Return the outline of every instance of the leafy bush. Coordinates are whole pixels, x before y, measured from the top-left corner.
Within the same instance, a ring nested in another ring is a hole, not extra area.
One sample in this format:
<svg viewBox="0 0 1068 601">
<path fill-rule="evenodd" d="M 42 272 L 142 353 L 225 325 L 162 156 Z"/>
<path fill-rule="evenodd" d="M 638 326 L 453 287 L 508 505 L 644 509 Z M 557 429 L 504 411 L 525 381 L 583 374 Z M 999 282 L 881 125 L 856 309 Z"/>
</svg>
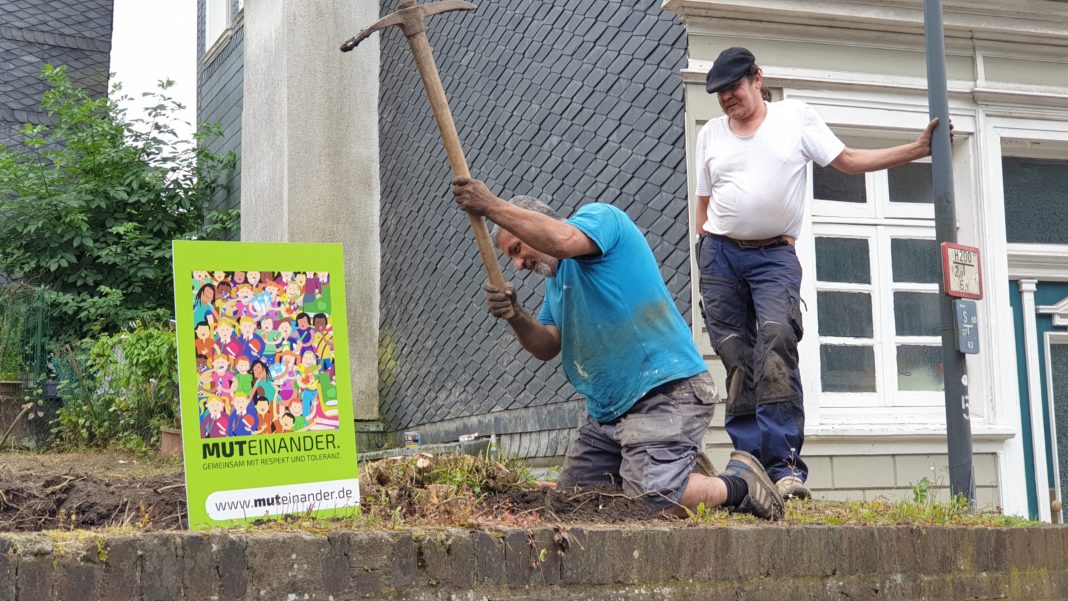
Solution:
<svg viewBox="0 0 1068 601">
<path fill-rule="evenodd" d="M 171 240 L 220 237 L 236 225 L 237 211 L 219 213 L 208 210 L 214 194 L 222 188 L 221 177 L 234 167 L 234 155 L 217 156 L 195 142 L 220 134 L 217 127 L 205 129 L 191 141 L 180 140 L 173 128 L 180 104 L 165 94 L 172 82 L 162 82 L 160 92 L 146 94 L 149 119 L 129 119 L 116 100 L 91 98 L 87 92 L 72 85 L 63 67 L 46 66 L 41 74 L 51 87 L 43 96 L 42 106 L 49 116 L 49 123 L 23 126 L 24 146 L 0 150 L 0 271 L 11 277 L 50 289 L 50 303 L 56 314 L 53 333 L 57 338 L 69 340 L 100 332 L 113 332 L 129 321 L 146 318 L 156 320 L 173 314 L 171 286 Z"/>
<path fill-rule="evenodd" d="M 157 444 L 160 426 L 175 426 L 178 416 L 178 383 L 175 332 L 167 327 L 138 325 L 129 330 L 113 335 L 104 335 L 95 340 L 85 340 L 76 347 L 68 347 L 66 355 L 58 357 L 58 363 L 67 363 L 56 371 L 65 375 L 60 384 L 60 396 L 65 400 L 56 420 L 55 432 L 63 445 L 71 447 L 93 446 L 142 449 Z"/>
</svg>

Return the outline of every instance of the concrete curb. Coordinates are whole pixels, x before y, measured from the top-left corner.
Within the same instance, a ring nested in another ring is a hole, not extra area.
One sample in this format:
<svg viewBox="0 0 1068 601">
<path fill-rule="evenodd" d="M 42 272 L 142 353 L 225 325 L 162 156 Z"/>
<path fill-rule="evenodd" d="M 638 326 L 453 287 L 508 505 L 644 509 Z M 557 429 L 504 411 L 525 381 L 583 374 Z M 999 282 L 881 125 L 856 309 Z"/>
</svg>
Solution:
<svg viewBox="0 0 1068 601">
<path fill-rule="evenodd" d="M 445 600 L 520 599 L 767 600 L 867 599 L 896 601 L 976 599 L 1062 600 L 1068 598 L 1068 563 L 1061 552 L 1068 547 L 1068 528 L 1054 526 L 1011 529 L 928 528 L 918 527 L 753 526 L 632 529 L 571 529 L 564 537 L 558 530 L 441 530 L 333 532 L 325 535 L 298 533 L 150 533 L 138 535 L 63 534 L 0 534 L 0 601 L 107 600 L 335 600 L 364 599 Z"/>
</svg>

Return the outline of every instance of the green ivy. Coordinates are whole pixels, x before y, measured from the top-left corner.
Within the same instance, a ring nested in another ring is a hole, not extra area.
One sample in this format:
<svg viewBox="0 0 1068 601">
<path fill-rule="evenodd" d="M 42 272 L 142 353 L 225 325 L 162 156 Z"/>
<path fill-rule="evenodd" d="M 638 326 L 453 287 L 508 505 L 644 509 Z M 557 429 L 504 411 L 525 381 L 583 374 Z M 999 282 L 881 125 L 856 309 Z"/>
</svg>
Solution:
<svg viewBox="0 0 1068 601">
<path fill-rule="evenodd" d="M 0 272 L 50 291 L 50 305 L 54 313 L 53 336 L 59 339 L 76 339 L 93 333 L 117 331 L 123 324 L 140 319 L 156 321 L 173 315 L 171 279 L 171 242 L 175 239 L 208 239 L 225 237 L 237 224 L 237 211 L 211 212 L 211 201 L 236 162 L 233 153 L 222 157 L 207 150 L 202 141 L 220 134 L 218 127 L 204 127 L 191 141 L 180 139 L 174 128 L 181 104 L 166 95 L 173 82 L 161 82 L 160 91 L 143 95 L 149 104 L 146 119 L 130 119 L 117 100 L 93 97 L 71 84 L 64 67 L 45 66 L 42 76 L 50 86 L 40 104 L 49 117 L 48 123 L 22 127 L 23 146 L 0 150 Z"/>
<path fill-rule="evenodd" d="M 155 445 L 158 441 L 161 426 L 176 426 L 178 418 L 178 380 L 174 331 L 166 327 L 137 324 L 126 331 L 85 341 L 58 355 L 56 361 L 66 361 L 69 369 L 62 370 L 70 376 L 60 383 L 60 395 L 64 400 L 64 406 L 59 410 L 54 430 L 60 442 L 69 448 L 90 446 L 141 449 Z"/>
</svg>

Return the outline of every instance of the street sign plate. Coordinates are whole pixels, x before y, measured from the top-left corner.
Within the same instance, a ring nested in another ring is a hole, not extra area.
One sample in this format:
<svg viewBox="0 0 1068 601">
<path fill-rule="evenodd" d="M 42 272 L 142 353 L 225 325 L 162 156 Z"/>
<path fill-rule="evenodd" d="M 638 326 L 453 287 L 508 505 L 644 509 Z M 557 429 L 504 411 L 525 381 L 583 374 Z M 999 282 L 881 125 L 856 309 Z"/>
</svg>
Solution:
<svg viewBox="0 0 1068 601">
<path fill-rule="evenodd" d="M 955 325 L 957 336 L 957 345 L 959 352 L 966 354 L 979 354 L 979 341 L 977 321 L 977 303 L 973 300 L 959 299 L 954 301 Z"/>
<path fill-rule="evenodd" d="M 942 246 L 942 257 L 945 294 L 952 297 L 972 299 L 979 299 L 983 298 L 982 278 L 980 260 L 980 250 L 975 247 L 945 242 Z"/>
</svg>

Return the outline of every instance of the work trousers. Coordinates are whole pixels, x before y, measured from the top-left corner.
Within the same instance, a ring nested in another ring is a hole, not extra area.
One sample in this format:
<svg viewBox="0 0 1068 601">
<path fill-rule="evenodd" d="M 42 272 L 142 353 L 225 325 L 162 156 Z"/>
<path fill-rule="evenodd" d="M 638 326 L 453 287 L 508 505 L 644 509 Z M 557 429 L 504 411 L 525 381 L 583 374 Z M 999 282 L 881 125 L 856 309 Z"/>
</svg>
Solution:
<svg viewBox="0 0 1068 601">
<path fill-rule="evenodd" d="M 759 458 L 773 482 L 791 474 L 805 480 L 809 472 L 800 455 L 804 437 L 804 414 L 797 345 L 803 334 L 800 306 L 801 269 L 792 245 L 784 241 L 757 248 L 745 247 L 722 236 L 702 235 L 698 242 L 697 250 L 704 319 L 714 348 L 721 359 L 727 372 L 726 429 L 736 449 L 748 452 Z"/>
</svg>

